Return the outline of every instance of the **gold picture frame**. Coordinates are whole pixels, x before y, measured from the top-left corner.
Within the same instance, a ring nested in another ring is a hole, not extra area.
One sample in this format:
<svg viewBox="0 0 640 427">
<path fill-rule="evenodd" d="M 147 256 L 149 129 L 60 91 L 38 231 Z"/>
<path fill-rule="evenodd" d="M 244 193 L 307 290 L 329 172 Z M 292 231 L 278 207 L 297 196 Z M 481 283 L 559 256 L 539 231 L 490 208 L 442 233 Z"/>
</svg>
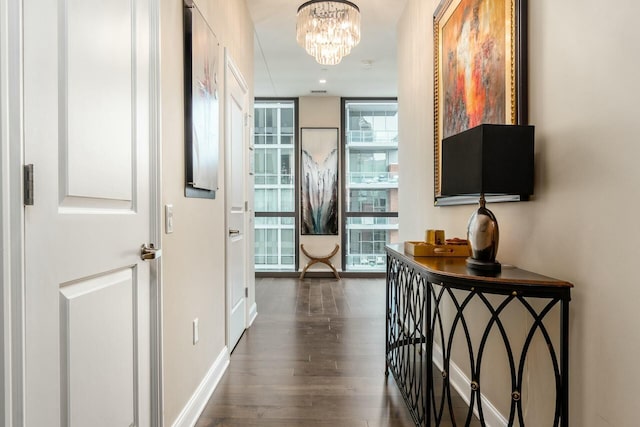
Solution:
<svg viewBox="0 0 640 427">
<path fill-rule="evenodd" d="M 476 202 L 469 199 L 457 202 L 441 195 L 441 147 L 442 139 L 483 123 L 500 124 L 527 124 L 527 31 L 526 0 L 442 0 L 434 14 L 434 205 Z"/>
</svg>

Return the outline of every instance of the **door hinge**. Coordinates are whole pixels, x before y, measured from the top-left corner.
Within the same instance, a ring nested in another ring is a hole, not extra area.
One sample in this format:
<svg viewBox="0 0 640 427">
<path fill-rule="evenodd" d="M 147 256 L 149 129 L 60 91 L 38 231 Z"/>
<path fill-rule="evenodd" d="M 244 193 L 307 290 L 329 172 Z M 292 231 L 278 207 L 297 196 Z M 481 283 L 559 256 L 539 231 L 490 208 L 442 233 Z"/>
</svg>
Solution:
<svg viewBox="0 0 640 427">
<path fill-rule="evenodd" d="M 249 294 L 249 292 L 248 287 L 245 287 L 245 297 L 248 298 Z"/>
<path fill-rule="evenodd" d="M 246 213 L 247 211 L 248 213 L 249 209 L 248 201 L 245 201 L 244 204 L 244 209 Z"/>
<path fill-rule="evenodd" d="M 29 165 L 24 165 L 23 180 L 24 205 L 29 206 L 34 205 L 34 183 L 33 168 L 33 164 L 27 164 Z"/>
</svg>

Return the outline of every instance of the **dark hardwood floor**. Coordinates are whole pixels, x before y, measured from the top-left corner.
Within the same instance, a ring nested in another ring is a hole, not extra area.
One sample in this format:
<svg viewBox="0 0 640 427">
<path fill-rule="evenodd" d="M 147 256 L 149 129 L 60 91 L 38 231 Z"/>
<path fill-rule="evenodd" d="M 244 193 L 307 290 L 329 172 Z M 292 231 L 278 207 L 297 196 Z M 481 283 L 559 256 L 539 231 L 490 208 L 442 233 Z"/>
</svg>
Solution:
<svg viewBox="0 0 640 427">
<path fill-rule="evenodd" d="M 258 278 L 256 282 L 256 298 L 259 315 L 251 328 L 247 330 L 231 355 L 231 363 L 197 423 L 197 427 L 223 426 L 228 427 L 288 427 L 293 426 L 316 427 L 396 427 L 413 426 L 412 420 L 392 377 L 384 376 L 385 326 L 384 309 L 385 279 L 309 279 L 305 280 Z"/>
</svg>

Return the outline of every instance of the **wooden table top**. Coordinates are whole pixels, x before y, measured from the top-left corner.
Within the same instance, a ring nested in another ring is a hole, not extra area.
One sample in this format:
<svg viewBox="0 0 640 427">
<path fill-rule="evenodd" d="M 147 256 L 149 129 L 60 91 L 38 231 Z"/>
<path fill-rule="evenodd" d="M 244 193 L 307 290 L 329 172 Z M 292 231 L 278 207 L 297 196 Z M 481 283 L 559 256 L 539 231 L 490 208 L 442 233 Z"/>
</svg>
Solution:
<svg viewBox="0 0 640 427">
<path fill-rule="evenodd" d="M 423 269 L 430 273 L 444 275 L 449 277 L 495 284 L 510 284 L 549 287 L 572 288 L 573 284 L 569 282 L 549 277 L 507 265 L 502 265 L 502 271 L 496 273 L 490 272 L 479 272 L 466 268 L 465 257 L 415 257 L 409 254 L 405 254 L 403 245 L 399 244 L 390 244 L 385 247 L 389 253 L 397 255 Z"/>
</svg>

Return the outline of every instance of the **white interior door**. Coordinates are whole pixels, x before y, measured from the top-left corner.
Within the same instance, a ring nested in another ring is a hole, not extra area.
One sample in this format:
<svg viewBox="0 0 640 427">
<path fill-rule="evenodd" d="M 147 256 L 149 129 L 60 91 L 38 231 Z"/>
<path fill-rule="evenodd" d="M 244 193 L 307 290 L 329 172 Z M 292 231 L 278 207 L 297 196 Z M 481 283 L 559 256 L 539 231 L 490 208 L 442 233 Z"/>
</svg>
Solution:
<svg viewBox="0 0 640 427">
<path fill-rule="evenodd" d="M 141 260 L 141 244 L 149 243 L 150 233 L 150 33 L 149 0 L 37 0 L 24 2 L 24 154 L 26 163 L 34 164 L 34 205 L 25 207 L 25 341 L 25 418 L 27 426 L 125 427 L 150 425 L 150 262 Z"/>
<path fill-rule="evenodd" d="M 244 156 L 246 144 L 247 132 L 246 113 L 248 92 L 246 84 L 241 74 L 227 53 L 225 74 L 226 88 L 226 145 L 226 218 L 228 230 L 226 257 L 228 348 L 232 350 L 240 338 L 246 327 L 246 317 L 247 299 L 245 291 L 247 286 L 246 275 L 246 265 L 247 261 L 245 219 L 246 212 L 245 205 L 245 173 Z"/>
</svg>

